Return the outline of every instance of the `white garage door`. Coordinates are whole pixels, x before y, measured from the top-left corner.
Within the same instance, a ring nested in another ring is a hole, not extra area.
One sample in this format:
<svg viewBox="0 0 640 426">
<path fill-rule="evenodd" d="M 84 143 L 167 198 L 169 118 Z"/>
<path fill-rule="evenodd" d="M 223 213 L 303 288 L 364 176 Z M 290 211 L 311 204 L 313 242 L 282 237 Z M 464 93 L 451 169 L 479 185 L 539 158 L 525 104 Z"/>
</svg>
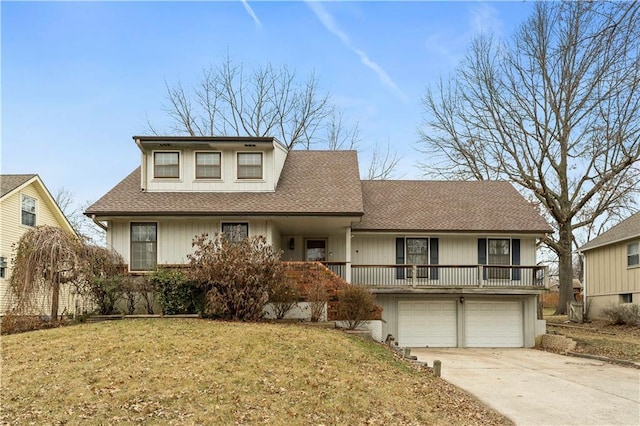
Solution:
<svg viewBox="0 0 640 426">
<path fill-rule="evenodd" d="M 455 300 L 422 300 L 410 301 L 398 301 L 398 342 L 400 346 L 411 347 L 457 347 L 457 317 Z"/>
<path fill-rule="evenodd" d="M 465 339 L 464 343 L 466 347 L 523 347 L 523 320 L 522 303 L 518 301 L 466 301 L 464 307 Z"/>
</svg>

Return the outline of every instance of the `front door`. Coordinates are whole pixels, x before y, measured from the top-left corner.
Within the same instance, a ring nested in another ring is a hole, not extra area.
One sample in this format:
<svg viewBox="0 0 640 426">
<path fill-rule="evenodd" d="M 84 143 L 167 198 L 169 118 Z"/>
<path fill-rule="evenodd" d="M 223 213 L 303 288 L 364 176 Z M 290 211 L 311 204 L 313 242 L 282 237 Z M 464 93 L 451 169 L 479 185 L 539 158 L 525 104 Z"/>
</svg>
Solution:
<svg viewBox="0 0 640 426">
<path fill-rule="evenodd" d="M 327 244 L 326 239 L 305 239 L 305 261 L 312 261 L 323 262 L 327 260 L 327 255 L 326 248 Z"/>
</svg>

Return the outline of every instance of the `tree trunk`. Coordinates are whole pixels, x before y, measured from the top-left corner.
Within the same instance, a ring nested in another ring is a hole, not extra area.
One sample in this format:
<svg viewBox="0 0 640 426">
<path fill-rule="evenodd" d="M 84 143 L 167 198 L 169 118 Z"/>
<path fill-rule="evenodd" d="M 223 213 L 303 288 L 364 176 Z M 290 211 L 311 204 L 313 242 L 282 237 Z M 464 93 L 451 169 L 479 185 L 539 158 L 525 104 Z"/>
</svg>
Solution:
<svg viewBox="0 0 640 426">
<path fill-rule="evenodd" d="M 559 300 L 555 315 L 567 315 L 567 304 L 573 301 L 573 274 L 572 251 L 572 228 L 570 223 L 560 225 L 559 239 L 558 244 L 560 247 L 560 252 L 558 253 L 559 265 Z"/>
<path fill-rule="evenodd" d="M 53 321 L 57 320 L 58 315 L 59 297 L 60 283 L 56 280 L 55 280 L 52 287 L 51 304 L 51 320 Z"/>
</svg>

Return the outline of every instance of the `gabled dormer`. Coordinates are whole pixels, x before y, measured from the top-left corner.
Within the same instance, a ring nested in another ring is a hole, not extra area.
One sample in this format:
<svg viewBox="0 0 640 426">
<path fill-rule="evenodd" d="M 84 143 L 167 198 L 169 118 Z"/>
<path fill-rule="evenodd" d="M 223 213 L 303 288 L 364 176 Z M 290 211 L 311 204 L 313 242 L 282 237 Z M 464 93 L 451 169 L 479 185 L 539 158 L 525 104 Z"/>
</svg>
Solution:
<svg viewBox="0 0 640 426">
<path fill-rule="evenodd" d="M 285 146 L 272 137 L 201 137 L 133 136 L 134 140 L 141 151 L 141 190 L 149 192 L 206 192 L 210 191 L 223 192 L 274 192 L 288 152 Z"/>
</svg>

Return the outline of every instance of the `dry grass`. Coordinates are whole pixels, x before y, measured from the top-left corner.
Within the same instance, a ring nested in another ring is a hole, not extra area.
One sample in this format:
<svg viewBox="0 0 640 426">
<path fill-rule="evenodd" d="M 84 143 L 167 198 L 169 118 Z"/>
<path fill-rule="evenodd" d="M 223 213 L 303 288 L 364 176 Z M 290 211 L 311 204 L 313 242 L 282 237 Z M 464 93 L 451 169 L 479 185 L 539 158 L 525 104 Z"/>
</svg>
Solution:
<svg viewBox="0 0 640 426">
<path fill-rule="evenodd" d="M 560 334 L 571 338 L 577 342 L 576 352 L 607 357 L 615 359 L 640 362 L 640 326 L 614 325 L 605 320 L 595 320 L 581 324 L 568 322 L 566 316 L 556 316 L 550 315 L 544 317 L 547 321 L 547 330 L 556 334 Z M 570 327 L 562 327 L 567 325 Z"/>
<path fill-rule="evenodd" d="M 451 385 L 399 360 L 383 346 L 353 338 L 337 331 L 315 329 L 291 325 L 227 323 L 199 320 L 155 320 L 105 322 L 6 336 L 2 337 L 2 391 L 0 395 L 2 424 L 80 424 L 88 421 L 94 424 L 135 423 L 168 424 L 505 424 L 510 422 Z"/>
</svg>

